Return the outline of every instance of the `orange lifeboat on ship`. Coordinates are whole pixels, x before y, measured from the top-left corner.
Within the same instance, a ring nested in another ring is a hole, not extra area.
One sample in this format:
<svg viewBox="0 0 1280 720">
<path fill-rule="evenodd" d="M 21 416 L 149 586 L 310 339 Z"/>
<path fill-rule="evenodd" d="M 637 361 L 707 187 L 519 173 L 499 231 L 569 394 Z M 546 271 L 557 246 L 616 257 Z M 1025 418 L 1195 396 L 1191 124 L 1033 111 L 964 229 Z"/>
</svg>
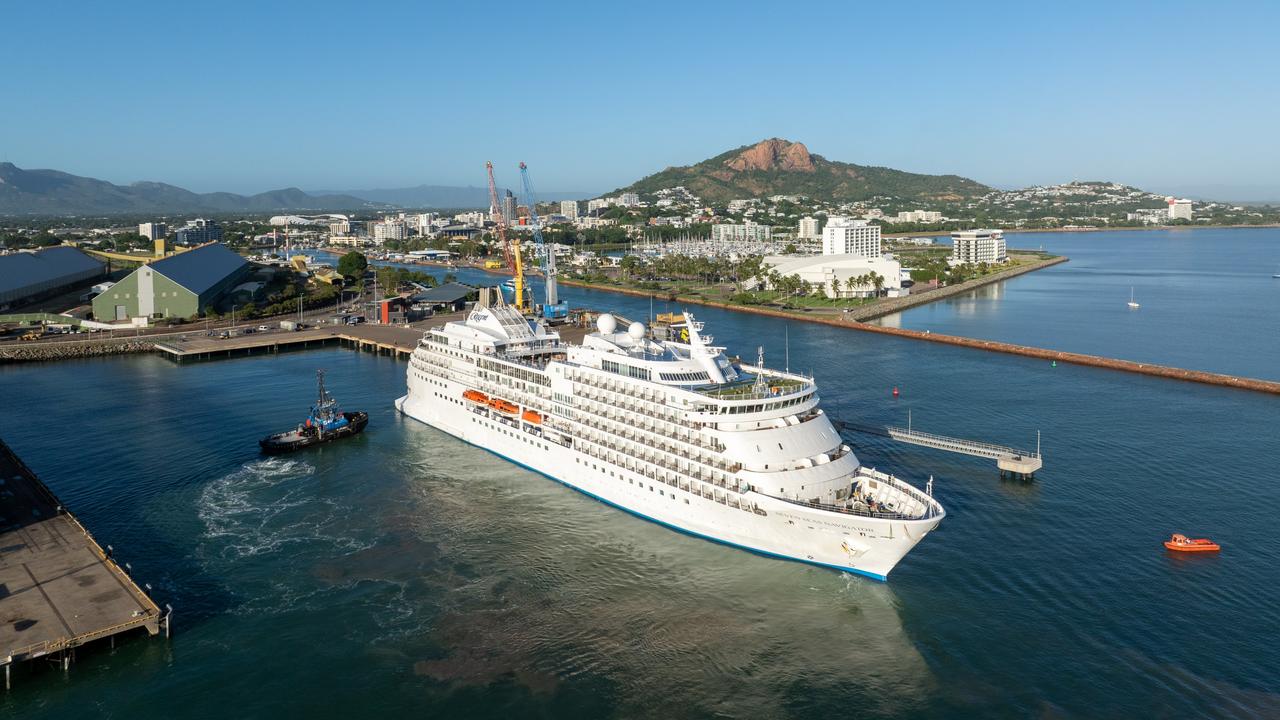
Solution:
<svg viewBox="0 0 1280 720">
<path fill-rule="evenodd" d="M 488 401 L 488 405 L 499 412 L 506 414 L 514 414 L 518 412 L 518 407 L 514 404 L 508 401 L 498 398 L 490 398 Z"/>
<path fill-rule="evenodd" d="M 1211 540 L 1204 538 L 1189 538 L 1181 534 L 1174 534 L 1170 539 L 1164 542 L 1164 546 L 1169 550 L 1181 552 L 1214 552 L 1220 550 L 1220 546 Z"/>
<path fill-rule="evenodd" d="M 479 404 L 487 404 L 489 400 L 485 394 L 475 390 L 468 390 L 463 393 L 463 398 L 469 401 Z"/>
<path fill-rule="evenodd" d="M 532 424 L 539 425 L 542 423 L 542 415 L 536 411 L 530 410 L 525 410 L 522 415 L 523 420 Z"/>
</svg>

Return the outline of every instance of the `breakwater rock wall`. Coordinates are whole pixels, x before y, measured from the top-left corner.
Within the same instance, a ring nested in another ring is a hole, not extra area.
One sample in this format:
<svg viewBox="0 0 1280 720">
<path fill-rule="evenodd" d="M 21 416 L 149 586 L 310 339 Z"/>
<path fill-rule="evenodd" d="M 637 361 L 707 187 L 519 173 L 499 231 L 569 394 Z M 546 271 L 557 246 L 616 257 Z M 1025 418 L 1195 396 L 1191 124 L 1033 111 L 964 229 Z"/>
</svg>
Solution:
<svg viewBox="0 0 1280 720">
<path fill-rule="evenodd" d="M 844 325 L 858 330 L 1002 353 L 1085 366 L 1089 366 L 1166 378 L 1235 388 L 1280 395 L 1280 382 L 1220 374 L 1146 363 L 1142 363 L 1098 356 L 1039 348 L 971 338 L 860 323 Z"/>
<path fill-rule="evenodd" d="M 18 343 L 0 349 L 0 363 L 15 362 L 31 362 L 99 357 L 115 355 L 151 352 L 155 349 L 153 342 L 145 339 L 127 340 L 87 341 L 82 342 Z"/>
<path fill-rule="evenodd" d="M 600 284 L 589 283 L 561 278 L 559 284 L 681 303 L 694 304 L 752 313 L 816 322 L 836 321 L 828 324 L 849 326 L 841 320 L 866 321 L 903 311 L 910 308 L 963 294 L 982 286 L 1006 280 L 1024 274 L 1070 261 L 1068 257 L 1053 257 L 1013 268 L 955 285 L 925 291 L 903 297 L 883 299 L 871 305 L 854 308 L 838 315 L 830 311 L 825 318 L 821 311 L 787 310 L 772 307 L 719 302 L 696 296 L 685 296 L 659 290 L 643 290 Z"/>
<path fill-rule="evenodd" d="M 958 284 L 924 291 L 903 297 L 885 299 L 872 305 L 856 308 L 847 313 L 847 317 L 852 320 L 863 321 L 874 319 L 906 310 L 913 307 L 964 294 L 982 286 L 1010 279 L 1017 276 L 1066 262 L 1070 259 L 1066 257 L 1054 257 L 1015 267 Z"/>
<path fill-rule="evenodd" d="M 701 298 L 683 297 L 670 298 L 668 294 L 567 281 L 561 283 L 607 291 L 719 308 L 727 310 L 820 324 L 888 335 L 1073 364 L 1280 395 L 1280 382 L 1221 374 L 1020 345 L 876 325 L 864 322 L 915 306 L 961 294 L 977 287 L 1067 261 L 1064 256 L 1020 267 L 957 285 L 905 298 L 894 299 L 892 308 L 886 303 L 867 307 L 865 313 L 825 314 L 709 301 Z"/>
</svg>

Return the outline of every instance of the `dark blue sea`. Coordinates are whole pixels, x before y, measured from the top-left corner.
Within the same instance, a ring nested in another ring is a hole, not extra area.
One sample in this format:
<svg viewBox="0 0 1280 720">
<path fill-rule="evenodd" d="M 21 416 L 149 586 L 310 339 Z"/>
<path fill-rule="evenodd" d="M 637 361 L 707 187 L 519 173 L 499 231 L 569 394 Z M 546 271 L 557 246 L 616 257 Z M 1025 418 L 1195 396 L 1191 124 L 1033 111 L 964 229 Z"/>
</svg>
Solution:
<svg viewBox="0 0 1280 720">
<path fill-rule="evenodd" d="M 546 717 L 1188 718 L 1280 716 L 1280 544 L 1277 532 L 1280 398 L 702 308 L 692 308 L 717 341 L 748 357 L 762 344 L 768 362 L 782 364 L 814 373 L 831 415 L 866 422 L 912 422 L 923 429 L 1026 447 L 1042 432 L 1046 467 L 1035 482 L 1002 481 L 989 461 L 851 435 L 862 461 L 922 483 L 932 476 L 948 518 L 882 583 L 711 544 L 637 519 L 394 413 L 391 404 L 404 390 L 404 362 L 336 348 L 181 365 L 153 356 L 0 367 L 0 434 L 175 613 L 173 640 L 145 638 L 80 653 L 70 671 L 24 667 L 0 702 L 0 716 L 17 718 Z M 1222 244 L 1150 233 L 1044 239 L 1047 248 L 1073 255 L 1068 265 L 1005 283 L 996 297 L 909 312 L 903 325 L 980 335 L 970 318 L 983 316 L 993 338 L 1276 378 L 1276 340 L 1259 338 L 1280 307 L 1259 288 L 1237 303 L 1229 288 L 1274 265 L 1277 230 L 1222 234 L 1236 259 L 1201 281 L 1189 270 L 1137 271 L 1102 267 L 1106 241 L 1151 257 L 1202 252 L 1204 268 L 1217 267 Z M 369 431 L 353 440 L 277 460 L 258 456 L 256 438 L 297 421 L 310 402 L 317 367 L 346 406 L 371 412 Z M 647 318 L 648 300 L 565 289 L 570 302 Z M 1178 557 L 1160 546 L 1171 532 L 1211 536 L 1225 547 L 1218 556 Z M 1208 329 L 1214 338 L 1170 353 L 1185 323 Z M 1129 321 L 1152 323 L 1176 300 L 1178 317 L 1146 335 L 1126 328 Z M 1122 318 L 1089 324 L 1059 306 L 1086 292 L 1086 318 Z M 1057 329 L 1041 330 L 1018 309 L 1027 298 Z M 1137 316 L 1125 313 L 1131 283 L 1143 305 Z"/>
</svg>

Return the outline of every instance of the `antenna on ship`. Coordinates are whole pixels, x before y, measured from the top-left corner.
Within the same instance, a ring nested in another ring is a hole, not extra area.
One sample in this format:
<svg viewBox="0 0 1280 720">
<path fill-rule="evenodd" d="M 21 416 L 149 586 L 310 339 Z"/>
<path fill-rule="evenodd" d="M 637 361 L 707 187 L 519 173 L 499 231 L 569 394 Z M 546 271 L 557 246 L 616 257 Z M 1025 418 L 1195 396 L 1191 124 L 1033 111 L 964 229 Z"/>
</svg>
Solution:
<svg viewBox="0 0 1280 720">
<path fill-rule="evenodd" d="M 755 383 L 755 388 L 758 393 L 762 393 L 765 385 L 764 368 L 764 352 L 762 346 L 758 346 L 757 369 Z"/>
</svg>

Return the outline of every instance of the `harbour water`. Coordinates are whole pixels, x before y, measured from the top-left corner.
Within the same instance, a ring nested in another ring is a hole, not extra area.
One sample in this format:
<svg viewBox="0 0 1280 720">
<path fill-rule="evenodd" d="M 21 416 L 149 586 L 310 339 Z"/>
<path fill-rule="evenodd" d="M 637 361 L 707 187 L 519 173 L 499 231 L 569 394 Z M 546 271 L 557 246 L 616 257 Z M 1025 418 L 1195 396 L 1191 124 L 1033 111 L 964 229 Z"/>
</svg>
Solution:
<svg viewBox="0 0 1280 720">
<path fill-rule="evenodd" d="M 404 362 L 336 348 L 181 365 L 153 356 L 0 367 L 0 385 L 12 410 L 0 423 L 0 434 L 175 613 L 173 641 L 141 639 L 79 656 L 72 670 L 19 674 L 0 711 L 10 717 L 361 717 L 389 713 L 451 717 L 1235 717 L 1280 715 L 1280 616 L 1271 591 L 1280 585 L 1280 548 L 1274 536 L 1280 408 L 1274 397 L 752 316 L 694 307 L 717 341 L 748 357 L 763 343 L 767 361 L 816 375 L 828 413 L 865 422 L 904 422 L 909 407 L 915 427 L 1028 447 L 1042 429 L 1047 466 L 1035 483 L 1000 481 L 991 462 L 852 436 L 862 461 L 923 483 L 931 475 L 949 517 L 882 583 L 750 554 L 682 535 L 625 514 L 394 413 L 390 402 L 404 390 Z M 313 393 L 316 367 L 345 407 L 370 411 L 370 428 L 355 439 L 284 458 L 262 459 L 255 439 L 301 418 Z M 649 315 L 648 300 L 565 288 L 570 304 L 609 308 L 638 320 Z M 1211 536 L 1225 546 L 1219 557 L 1174 557 L 1159 545 L 1172 532 Z M 1066 349 L 1112 354 L 1085 331 L 1064 323 L 1055 337 Z M 1239 361 L 1263 377 L 1267 360 Z"/>
<path fill-rule="evenodd" d="M 881 319 L 881 324 L 1228 374 L 1274 380 L 1280 379 L 1280 279 L 1271 277 L 1280 271 L 1280 228 L 1205 228 L 1125 232 L 1007 234 L 1009 248 L 1040 249 L 1070 257 L 1069 262 Z M 1141 307 L 1131 311 L 1127 306 L 1131 291 Z"/>
</svg>

